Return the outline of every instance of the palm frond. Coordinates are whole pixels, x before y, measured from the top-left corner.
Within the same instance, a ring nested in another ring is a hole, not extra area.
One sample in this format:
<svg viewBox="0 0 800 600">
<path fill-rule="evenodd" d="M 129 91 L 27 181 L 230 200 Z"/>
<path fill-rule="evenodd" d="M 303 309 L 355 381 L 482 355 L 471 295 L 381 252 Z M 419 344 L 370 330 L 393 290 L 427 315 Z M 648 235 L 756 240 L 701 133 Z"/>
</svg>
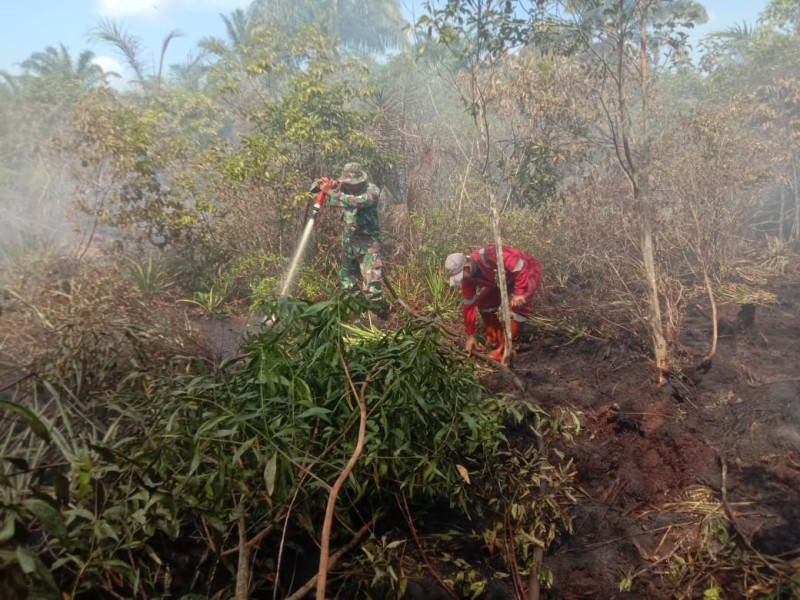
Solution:
<svg viewBox="0 0 800 600">
<path fill-rule="evenodd" d="M 92 42 L 105 42 L 111 44 L 123 57 L 128 65 L 134 73 L 139 84 L 144 86 L 146 79 L 141 59 L 141 38 L 129 33 L 113 20 L 101 19 L 97 26 L 89 29 L 87 36 Z"/>
<path fill-rule="evenodd" d="M 157 86 L 160 87 L 162 79 L 163 64 L 167 50 L 170 44 L 175 38 L 182 37 L 184 34 L 178 30 L 173 30 L 163 39 L 159 60 L 159 65 L 157 77 Z"/>
</svg>

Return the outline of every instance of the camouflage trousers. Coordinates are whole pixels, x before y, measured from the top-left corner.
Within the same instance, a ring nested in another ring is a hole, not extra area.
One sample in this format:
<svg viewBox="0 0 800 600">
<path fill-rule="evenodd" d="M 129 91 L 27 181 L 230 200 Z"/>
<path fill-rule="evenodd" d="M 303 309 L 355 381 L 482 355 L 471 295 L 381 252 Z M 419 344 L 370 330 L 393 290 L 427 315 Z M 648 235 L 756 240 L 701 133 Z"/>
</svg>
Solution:
<svg viewBox="0 0 800 600">
<path fill-rule="evenodd" d="M 343 289 L 349 293 L 354 294 L 358 292 L 360 283 L 360 289 L 368 299 L 377 302 L 382 301 L 382 290 L 381 286 L 382 272 L 382 265 L 380 257 L 380 242 L 370 237 L 346 237 L 343 244 L 343 254 L 340 272 L 340 279 Z"/>
</svg>

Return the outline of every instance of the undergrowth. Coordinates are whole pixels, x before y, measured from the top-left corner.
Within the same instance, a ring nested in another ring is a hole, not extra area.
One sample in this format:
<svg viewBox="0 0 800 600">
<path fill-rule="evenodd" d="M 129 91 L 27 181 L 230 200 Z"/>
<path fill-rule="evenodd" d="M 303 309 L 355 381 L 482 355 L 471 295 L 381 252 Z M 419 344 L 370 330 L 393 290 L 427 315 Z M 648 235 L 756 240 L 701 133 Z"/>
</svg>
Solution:
<svg viewBox="0 0 800 600">
<path fill-rule="evenodd" d="M 146 321 L 136 298 L 128 297 L 123 319 L 107 306 L 117 290 L 109 279 L 97 287 L 80 278 L 71 280 L 68 290 L 45 292 L 46 303 L 18 291 L 10 314 L 26 318 L 42 340 L 55 340 L 48 352 L 33 357 L 28 373 L 4 391 L 0 413 L 6 431 L 0 441 L 0 584 L 7 598 L 95 597 L 100 591 L 118 597 L 232 597 L 240 548 L 255 550 L 249 593 L 285 597 L 312 573 L 328 489 L 353 452 L 357 417 L 353 389 L 362 389 L 369 410 L 364 451 L 338 498 L 334 538 L 340 545 L 365 524 L 379 519 L 401 497 L 416 506 L 443 502 L 459 513 L 473 513 L 506 480 L 503 496 L 528 483 L 505 478 L 521 455 L 529 476 L 546 468 L 546 458 L 510 448 L 502 424 L 510 413 L 522 422 L 528 410 L 488 395 L 458 352 L 442 342 L 436 329 L 416 320 L 397 331 L 371 334 L 349 324 L 364 308 L 357 299 L 335 294 L 323 302 L 270 298 L 262 310 L 274 316 L 275 326 L 248 338 L 238 358 L 211 373 L 203 360 L 176 351 L 181 344 L 141 324 Z M 532 496 L 515 515 L 522 544 L 547 543 L 564 511 L 534 504 Z M 370 579 L 368 562 L 336 584 L 343 591 Z"/>
</svg>

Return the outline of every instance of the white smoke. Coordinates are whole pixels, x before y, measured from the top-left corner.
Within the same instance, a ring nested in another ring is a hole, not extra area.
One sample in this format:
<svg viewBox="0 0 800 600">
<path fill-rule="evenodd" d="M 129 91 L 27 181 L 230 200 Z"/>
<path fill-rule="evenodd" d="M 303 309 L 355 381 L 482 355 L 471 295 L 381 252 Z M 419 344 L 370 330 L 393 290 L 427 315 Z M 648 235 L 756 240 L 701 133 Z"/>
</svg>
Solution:
<svg viewBox="0 0 800 600">
<path fill-rule="evenodd" d="M 104 73 L 114 73 L 122 75 L 124 71 L 123 65 L 117 59 L 107 56 L 98 56 L 94 58 L 92 62 L 100 67 Z"/>
</svg>

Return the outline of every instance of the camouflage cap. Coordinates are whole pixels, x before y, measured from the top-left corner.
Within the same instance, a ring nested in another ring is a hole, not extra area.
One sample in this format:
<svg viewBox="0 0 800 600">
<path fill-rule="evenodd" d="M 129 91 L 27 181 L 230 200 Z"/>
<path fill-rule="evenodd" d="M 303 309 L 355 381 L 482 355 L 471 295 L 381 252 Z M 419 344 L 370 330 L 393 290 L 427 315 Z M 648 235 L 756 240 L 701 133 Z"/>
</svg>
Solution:
<svg viewBox="0 0 800 600">
<path fill-rule="evenodd" d="M 359 163 L 352 162 L 345 165 L 342 173 L 339 178 L 339 182 L 351 185 L 356 185 L 367 181 L 368 176 Z"/>
</svg>

